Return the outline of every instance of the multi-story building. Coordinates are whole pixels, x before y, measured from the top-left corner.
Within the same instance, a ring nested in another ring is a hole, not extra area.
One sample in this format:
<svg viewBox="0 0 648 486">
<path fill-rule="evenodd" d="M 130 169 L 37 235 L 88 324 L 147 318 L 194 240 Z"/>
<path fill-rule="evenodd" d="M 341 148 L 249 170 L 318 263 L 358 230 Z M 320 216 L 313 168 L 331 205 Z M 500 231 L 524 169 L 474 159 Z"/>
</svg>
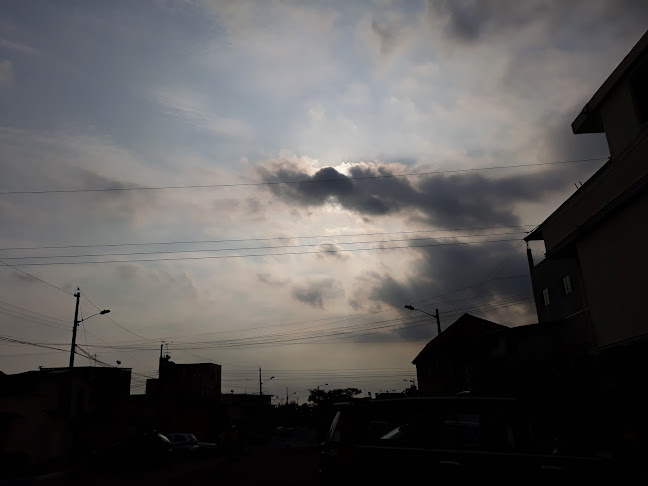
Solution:
<svg viewBox="0 0 648 486">
<path fill-rule="evenodd" d="M 601 86 L 572 124 L 573 133 L 606 133 L 611 158 L 568 199 L 525 239 L 529 241 L 544 240 L 546 259 L 536 265 L 529 259 L 539 322 L 546 322 L 582 314 L 591 326 L 596 346 L 601 347 L 648 335 L 648 321 L 645 316 L 644 302 L 646 298 L 648 265 L 645 253 L 648 230 L 648 31 Z"/>
</svg>

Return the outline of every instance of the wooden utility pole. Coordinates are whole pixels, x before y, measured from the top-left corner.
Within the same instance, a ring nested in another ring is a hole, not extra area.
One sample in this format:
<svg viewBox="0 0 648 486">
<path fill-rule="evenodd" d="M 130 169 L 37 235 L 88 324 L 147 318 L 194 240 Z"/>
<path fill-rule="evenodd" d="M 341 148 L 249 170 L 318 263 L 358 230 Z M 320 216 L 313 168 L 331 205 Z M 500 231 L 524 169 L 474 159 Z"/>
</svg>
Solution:
<svg viewBox="0 0 648 486">
<path fill-rule="evenodd" d="M 72 369 L 74 365 L 74 360 L 76 349 L 76 336 L 77 328 L 79 323 L 78 319 L 78 315 L 80 299 L 80 290 L 77 286 L 77 291 L 74 295 L 76 298 L 75 314 L 74 316 L 73 331 L 71 347 L 69 362 L 69 369 Z"/>
</svg>

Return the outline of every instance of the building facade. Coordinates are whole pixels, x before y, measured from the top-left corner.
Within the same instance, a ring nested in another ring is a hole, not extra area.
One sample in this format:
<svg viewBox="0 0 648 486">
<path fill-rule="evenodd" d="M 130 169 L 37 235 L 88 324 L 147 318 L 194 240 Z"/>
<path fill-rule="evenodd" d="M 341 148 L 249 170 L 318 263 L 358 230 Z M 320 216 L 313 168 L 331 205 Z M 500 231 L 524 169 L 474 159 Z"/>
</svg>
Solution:
<svg viewBox="0 0 648 486">
<path fill-rule="evenodd" d="M 123 368 L 79 367 L 67 368 L 48 368 L 11 375 L 0 375 L 0 447 L 3 452 L 2 459 L 7 462 L 2 465 L 4 469 L 43 465 L 61 464 L 94 450 L 98 450 L 122 438 L 127 431 L 117 411 L 129 399 L 131 370 Z"/>
<path fill-rule="evenodd" d="M 611 156 L 609 161 L 605 164 L 535 230 L 524 239 L 528 241 L 544 240 L 546 259 L 530 269 L 540 322 L 567 317 L 577 312 L 586 312 L 591 322 L 597 346 L 605 346 L 648 334 L 648 321 L 645 316 L 646 275 L 648 271 L 645 249 L 648 230 L 648 31 L 597 91 L 572 124 L 573 133 L 605 133 Z"/>
</svg>

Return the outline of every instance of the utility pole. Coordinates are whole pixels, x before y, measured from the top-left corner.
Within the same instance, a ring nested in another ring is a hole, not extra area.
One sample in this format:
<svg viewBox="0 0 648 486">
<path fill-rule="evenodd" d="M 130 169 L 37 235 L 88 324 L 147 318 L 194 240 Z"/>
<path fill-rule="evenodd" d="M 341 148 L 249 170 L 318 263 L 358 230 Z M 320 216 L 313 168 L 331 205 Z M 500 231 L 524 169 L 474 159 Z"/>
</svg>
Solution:
<svg viewBox="0 0 648 486">
<path fill-rule="evenodd" d="M 289 396 L 288 393 L 288 387 L 286 387 L 286 405 L 288 405 Z"/>
<path fill-rule="evenodd" d="M 261 367 L 259 367 L 259 388 L 260 392 L 259 393 L 261 397 L 262 395 L 262 384 L 261 371 Z"/>
<path fill-rule="evenodd" d="M 439 336 L 441 333 L 440 319 L 439 312 L 439 311 L 437 307 L 434 317 L 436 318 L 438 333 Z"/>
<path fill-rule="evenodd" d="M 432 317 L 435 317 L 437 325 L 438 333 L 439 336 L 441 334 L 440 317 L 438 307 L 436 310 L 435 314 L 432 314 L 420 309 L 416 308 L 411 305 L 405 305 L 404 307 L 407 309 L 411 310 L 415 310 L 423 313 Z"/>
<path fill-rule="evenodd" d="M 72 341 L 70 355 L 69 366 L 70 371 L 74 365 L 74 361 L 76 346 L 76 336 L 77 328 L 79 323 L 78 319 L 78 315 L 80 299 L 80 290 L 77 286 L 77 292 L 73 295 L 76 297 L 75 316 L 74 314 L 73 332 Z"/>
</svg>

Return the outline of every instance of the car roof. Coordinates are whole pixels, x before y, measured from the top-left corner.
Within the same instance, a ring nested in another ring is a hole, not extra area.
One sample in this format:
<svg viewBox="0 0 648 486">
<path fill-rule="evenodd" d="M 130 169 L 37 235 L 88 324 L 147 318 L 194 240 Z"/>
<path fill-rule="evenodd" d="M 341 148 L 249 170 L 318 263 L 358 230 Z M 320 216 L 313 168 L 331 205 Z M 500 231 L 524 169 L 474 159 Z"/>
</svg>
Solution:
<svg viewBox="0 0 648 486">
<path fill-rule="evenodd" d="M 338 407 L 359 406 L 374 406 L 387 405 L 391 404 L 396 405 L 419 404 L 450 403 L 454 402 L 459 403 L 469 403 L 500 404 L 508 403 L 512 404 L 517 402 L 517 399 L 509 397 L 489 397 L 467 396 L 453 396 L 449 397 L 416 397 L 396 398 L 382 399 L 360 400 L 334 403 L 334 406 Z"/>
</svg>

